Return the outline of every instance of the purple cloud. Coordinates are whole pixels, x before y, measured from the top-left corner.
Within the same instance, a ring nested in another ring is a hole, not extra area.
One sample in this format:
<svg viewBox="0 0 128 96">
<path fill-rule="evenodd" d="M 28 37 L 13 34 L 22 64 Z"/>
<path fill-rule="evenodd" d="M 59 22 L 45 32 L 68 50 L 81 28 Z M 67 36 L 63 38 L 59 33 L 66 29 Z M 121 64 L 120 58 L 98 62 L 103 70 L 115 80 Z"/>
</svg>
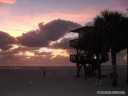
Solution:
<svg viewBox="0 0 128 96">
<path fill-rule="evenodd" d="M 3 50 L 7 50 L 12 47 L 11 45 L 15 43 L 16 43 L 15 38 L 14 38 L 8 34 L 4 32 L 0 31 L 0 49 Z"/>
<path fill-rule="evenodd" d="M 51 41 L 55 41 L 62 37 L 71 30 L 77 28 L 81 26 L 82 25 L 73 22 L 59 19 L 55 20 L 54 20 L 48 23 L 43 25 L 41 22 L 39 25 L 39 29 L 37 30 L 35 30 L 28 32 L 17 38 L 20 44 L 24 46 L 31 47 L 47 47 Z"/>
</svg>

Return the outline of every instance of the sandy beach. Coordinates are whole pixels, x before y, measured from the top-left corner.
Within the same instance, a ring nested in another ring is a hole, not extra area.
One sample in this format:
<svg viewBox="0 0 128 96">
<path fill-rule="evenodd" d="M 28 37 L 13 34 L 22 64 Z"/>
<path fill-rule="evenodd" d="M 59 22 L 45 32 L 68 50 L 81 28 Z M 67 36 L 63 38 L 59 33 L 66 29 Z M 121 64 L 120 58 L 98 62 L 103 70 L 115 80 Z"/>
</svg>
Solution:
<svg viewBox="0 0 128 96">
<path fill-rule="evenodd" d="M 127 96 L 128 96 L 127 89 L 128 91 L 128 84 L 126 84 L 126 68 L 119 68 L 117 69 L 118 75 L 118 86 L 116 87 L 112 87 L 112 78 L 108 77 L 104 77 L 102 78 L 103 82 L 102 85 L 96 85 L 96 76 L 88 78 L 89 79 L 85 80 L 84 77 L 75 77 L 75 72 L 76 72 L 75 68 L 48 68 L 42 69 L 27 68 L 23 69 L 0 69 L 0 96 L 99 96 L 104 96 L 103 94 L 97 94 L 98 91 L 124 91 L 127 93 L 118 95 L 112 94 L 110 96 Z M 109 75 L 109 74 L 112 70 L 109 68 L 103 68 L 102 70 L 102 74 L 105 75 Z M 110 95 L 109 94 L 104 95 L 107 96 L 108 96 Z M 44 74 L 44 69 L 45 71 L 45 77 Z"/>
</svg>

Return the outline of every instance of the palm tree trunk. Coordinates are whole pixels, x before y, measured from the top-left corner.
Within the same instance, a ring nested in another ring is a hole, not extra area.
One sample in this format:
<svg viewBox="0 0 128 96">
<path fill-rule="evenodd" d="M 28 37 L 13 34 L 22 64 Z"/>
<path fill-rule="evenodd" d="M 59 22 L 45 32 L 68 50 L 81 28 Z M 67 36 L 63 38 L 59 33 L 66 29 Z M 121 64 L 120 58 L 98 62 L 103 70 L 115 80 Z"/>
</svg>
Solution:
<svg viewBox="0 0 128 96">
<path fill-rule="evenodd" d="M 98 74 L 98 79 L 101 79 L 101 68 L 100 63 L 101 65 L 100 61 L 100 57 L 98 53 L 97 58 L 97 62 L 98 60 L 97 64 Z"/>
<path fill-rule="evenodd" d="M 100 63 L 101 65 L 100 59 L 100 55 L 98 54 L 96 55 L 97 59 L 97 66 L 98 76 L 96 82 L 97 85 L 102 85 L 101 70 L 101 68 Z"/>
<path fill-rule="evenodd" d="M 112 84 L 113 86 L 117 86 L 117 78 L 116 65 L 116 52 L 113 50 L 111 50 L 111 56 L 112 62 L 113 74 L 113 80 Z"/>
<path fill-rule="evenodd" d="M 128 83 L 128 47 L 127 50 L 127 78 L 126 83 Z"/>
</svg>

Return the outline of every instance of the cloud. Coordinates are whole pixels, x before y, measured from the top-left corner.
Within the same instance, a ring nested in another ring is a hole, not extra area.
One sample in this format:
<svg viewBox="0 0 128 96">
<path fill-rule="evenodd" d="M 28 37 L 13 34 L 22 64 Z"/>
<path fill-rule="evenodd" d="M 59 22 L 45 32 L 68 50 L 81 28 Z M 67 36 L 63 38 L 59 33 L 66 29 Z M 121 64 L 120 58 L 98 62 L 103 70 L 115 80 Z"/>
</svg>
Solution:
<svg viewBox="0 0 128 96">
<path fill-rule="evenodd" d="M 12 59 L 9 61 L 8 62 L 18 62 L 17 65 L 18 66 L 21 66 L 22 63 L 24 63 L 23 66 L 58 66 L 66 66 L 71 65 L 72 67 L 72 63 L 69 60 L 69 55 L 67 51 L 64 49 L 68 48 L 69 39 L 68 38 L 61 41 L 63 45 L 59 45 L 59 44 L 53 47 L 49 46 L 49 44 L 51 41 L 55 41 L 65 36 L 66 33 L 69 33 L 69 31 L 75 28 L 77 28 L 81 26 L 81 25 L 78 24 L 73 22 L 59 19 L 57 19 L 45 24 L 41 23 L 38 25 L 39 29 L 30 31 L 17 38 L 19 42 L 18 44 L 19 44 L 23 45 L 18 47 L 19 48 L 11 48 L 9 52 L 8 50 L 8 53 L 5 52 L 1 53 L 1 60 L 6 60 L 10 58 Z M 25 53 L 31 53 L 35 55 L 33 56 L 26 56 L 29 55 Z M 7 61 L 1 61 L 5 63 L 5 66 L 7 63 Z M 17 64 L 13 63 L 13 67 L 15 65 Z M 59 63 L 62 62 L 63 60 L 63 63 Z M 6 55 L 7 54 L 9 55 Z"/>
<path fill-rule="evenodd" d="M 3 62 L 1 63 L 0 64 L 0 66 L 71 66 L 75 64 L 73 64 L 69 61 L 69 57 L 56 54 L 58 53 L 58 52 L 55 54 L 52 53 L 52 50 L 54 49 L 50 49 L 46 52 L 42 50 L 42 52 L 40 52 L 39 53 L 38 48 L 24 47 L 21 46 L 19 47 L 18 48 L 7 51 L 0 51 L 0 62 Z M 28 52 L 32 53 L 36 56 L 27 56 L 26 52 L 27 54 Z M 64 54 L 63 51 L 63 49 L 61 53 Z M 56 57 L 52 57 L 54 56 L 56 55 Z M 46 51 L 46 48 L 45 49 Z M 55 52 L 55 49 L 54 50 Z"/>
<path fill-rule="evenodd" d="M 15 0 L 0 0 L 0 3 L 13 4 L 17 1 Z"/>
<path fill-rule="evenodd" d="M 12 44 L 16 43 L 15 38 L 12 37 L 8 34 L 4 32 L 1 32 L 0 30 L 0 49 L 3 50 L 7 50 L 12 47 Z"/>
<path fill-rule="evenodd" d="M 70 49 L 70 47 L 69 43 L 71 39 L 72 38 L 63 38 L 60 42 L 56 42 L 51 45 L 52 48 L 57 48 L 66 49 Z"/>
<path fill-rule="evenodd" d="M 60 13 L 56 12 L 52 13 L 54 12 L 48 13 L 36 13 L 32 15 L 27 13 L 23 13 L 20 15 L 19 15 L 20 13 L 16 13 L 15 15 L 13 14 L 14 12 L 8 8 L 4 13 L 0 14 L 0 15 L 4 15 L 2 17 L 3 19 L 2 20 L 3 22 L 1 27 L 0 25 L 0 29 L 5 31 L 9 33 L 12 36 L 17 37 L 22 35 L 22 33 L 25 33 L 29 31 L 29 30 L 36 29 L 37 27 L 37 25 L 38 23 L 43 21 L 45 24 L 49 22 L 50 21 L 54 20 L 58 18 L 66 20 L 68 20 L 82 24 L 84 24 L 89 21 L 91 20 L 89 19 L 88 21 L 88 17 L 86 14 L 82 14 L 87 12 L 85 12 L 76 14 Z M 9 20 L 10 22 L 7 21 Z"/>
<path fill-rule="evenodd" d="M 69 21 L 58 19 L 56 20 L 54 20 L 48 23 L 43 25 L 43 23 L 40 23 L 39 25 L 39 29 L 37 30 L 35 30 L 28 32 L 17 38 L 18 39 L 20 44 L 24 46 L 31 47 L 47 47 L 51 41 L 55 41 L 62 37 L 71 30 L 75 28 L 81 27 L 80 26 L 80 25 L 76 23 Z"/>
<path fill-rule="evenodd" d="M 50 55 L 42 56 L 34 56 L 30 58 L 25 58 L 27 57 L 22 56 L 8 55 L 10 56 L 6 56 L 0 57 L 0 62 L 3 62 L 1 63 L 0 64 L 0 66 L 72 66 L 76 64 L 74 64 L 69 61 L 69 57 L 58 56 L 58 57 L 51 59 L 50 60 Z"/>
</svg>

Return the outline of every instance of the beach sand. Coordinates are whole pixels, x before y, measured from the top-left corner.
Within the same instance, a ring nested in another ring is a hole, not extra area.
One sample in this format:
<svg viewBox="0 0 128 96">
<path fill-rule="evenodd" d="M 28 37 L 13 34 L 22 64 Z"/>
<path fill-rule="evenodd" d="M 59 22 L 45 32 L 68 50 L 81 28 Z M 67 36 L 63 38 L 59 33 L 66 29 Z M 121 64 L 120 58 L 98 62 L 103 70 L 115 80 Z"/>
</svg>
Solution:
<svg viewBox="0 0 128 96">
<path fill-rule="evenodd" d="M 126 93 L 127 94 L 120 95 L 114 94 L 109 96 L 128 96 L 128 84 L 126 84 L 126 68 L 119 68 L 117 69 L 118 73 L 118 86 L 116 87 L 112 87 L 112 78 L 108 77 L 106 77 L 102 78 L 103 82 L 102 85 L 96 85 L 96 76 L 88 78 L 89 79 L 85 80 L 84 77 L 75 77 L 76 70 L 68 68 L 70 69 L 65 68 L 65 69 L 61 68 L 55 69 L 57 68 L 46 69 L 48 68 L 42 69 L 36 69 L 32 68 L 26 69 L 0 69 L 0 96 L 108 96 L 110 95 L 97 94 L 97 91 L 125 91 Z M 107 75 L 112 71 L 110 68 L 105 68 L 102 70 L 102 74 Z M 45 77 L 44 74 L 44 69 L 45 71 Z"/>
</svg>

